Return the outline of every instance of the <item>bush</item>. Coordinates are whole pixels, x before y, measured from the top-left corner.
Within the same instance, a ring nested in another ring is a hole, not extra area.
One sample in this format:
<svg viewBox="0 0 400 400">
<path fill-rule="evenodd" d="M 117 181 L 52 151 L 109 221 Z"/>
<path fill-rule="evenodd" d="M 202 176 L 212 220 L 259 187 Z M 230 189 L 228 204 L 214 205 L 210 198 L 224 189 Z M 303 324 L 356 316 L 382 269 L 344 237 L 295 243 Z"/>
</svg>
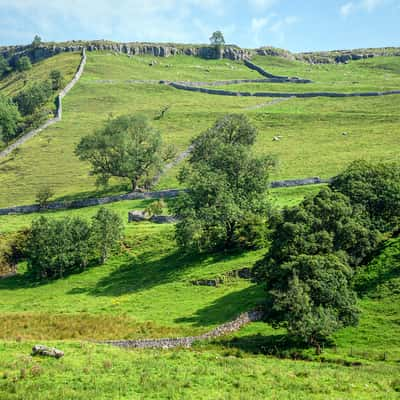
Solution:
<svg viewBox="0 0 400 400">
<path fill-rule="evenodd" d="M 49 77 L 52 85 L 52 89 L 55 91 L 61 89 L 63 85 L 64 79 L 62 73 L 58 70 L 52 70 L 50 73 Z"/>
<path fill-rule="evenodd" d="M 47 186 L 42 186 L 38 191 L 36 195 L 36 199 L 38 203 L 41 208 L 45 208 L 47 205 L 50 198 L 54 196 L 55 193 L 54 192 L 51 187 Z"/>
<path fill-rule="evenodd" d="M 59 219 L 55 220 L 43 217 L 33 221 L 31 229 L 27 239 L 26 252 L 26 257 L 28 261 L 28 270 L 31 274 L 40 279 L 50 279 L 59 278 L 71 273 L 84 270 L 90 263 L 99 260 L 103 263 L 112 250 L 116 249 L 122 235 L 122 225 L 119 216 L 111 211 L 101 208 L 94 217 L 91 224 L 79 217 Z"/>
<path fill-rule="evenodd" d="M 29 57 L 25 56 L 23 56 L 17 60 L 16 65 L 16 70 L 19 72 L 21 72 L 29 70 L 32 68 L 32 65 L 30 60 Z"/>
<path fill-rule="evenodd" d="M 7 143 L 16 137 L 18 129 L 18 124 L 21 118 L 18 108 L 12 101 L 12 100 L 0 94 L 0 138 L 6 143 Z"/>
<path fill-rule="evenodd" d="M 15 96 L 13 100 L 16 103 L 21 114 L 25 116 L 34 113 L 37 109 L 45 104 L 49 100 L 52 95 L 52 89 L 50 81 L 45 81 L 40 83 L 35 83 Z"/>
<path fill-rule="evenodd" d="M 10 67 L 7 61 L 4 57 L 0 55 L 0 78 L 7 73 L 10 69 Z"/>
<path fill-rule="evenodd" d="M 158 215 L 162 214 L 164 209 L 166 206 L 166 205 L 163 199 L 161 199 L 151 203 L 145 210 L 145 213 L 149 216 Z"/>
<path fill-rule="evenodd" d="M 360 160 L 353 162 L 345 171 L 334 178 L 331 184 L 332 188 L 348 196 L 353 206 L 362 208 L 370 222 L 370 226 L 383 232 L 391 231 L 400 225 L 400 164 L 396 163 L 381 163 L 375 164 Z"/>
</svg>

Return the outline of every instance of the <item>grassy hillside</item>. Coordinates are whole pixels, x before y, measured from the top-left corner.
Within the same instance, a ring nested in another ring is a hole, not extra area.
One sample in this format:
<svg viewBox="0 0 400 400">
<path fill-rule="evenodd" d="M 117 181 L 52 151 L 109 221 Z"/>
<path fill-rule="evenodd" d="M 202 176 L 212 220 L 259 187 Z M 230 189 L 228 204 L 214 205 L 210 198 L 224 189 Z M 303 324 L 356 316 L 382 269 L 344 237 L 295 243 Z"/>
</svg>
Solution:
<svg viewBox="0 0 400 400">
<path fill-rule="evenodd" d="M 162 132 L 165 142 L 174 144 L 179 151 L 185 149 L 193 137 L 208 127 L 220 116 L 229 112 L 245 112 L 260 131 L 255 151 L 265 154 L 270 153 L 277 155 L 280 163 L 272 178 L 281 179 L 311 176 L 330 177 L 351 161 L 359 157 L 371 160 L 395 160 L 399 146 L 400 96 L 390 96 L 382 98 L 322 99 L 293 99 L 271 106 L 262 106 L 270 99 L 214 96 L 181 91 L 161 85 L 128 82 L 134 80 L 173 80 L 210 81 L 223 79 L 260 78 L 258 74 L 238 62 L 223 60 L 205 60 L 184 56 L 162 59 L 113 55 L 105 53 L 88 53 L 88 62 L 82 79 L 65 99 L 63 120 L 23 146 L 6 160 L 0 160 L 0 206 L 32 203 L 39 187 L 47 183 L 54 188 L 57 198 L 72 198 L 99 195 L 92 177 L 88 176 L 89 166 L 79 161 L 74 154 L 75 145 L 83 135 L 90 133 L 104 122 L 110 114 L 116 115 L 132 112 L 142 112 L 152 120 L 164 106 L 169 105 L 170 109 L 162 120 L 152 122 Z M 334 85 L 342 85 L 353 90 L 350 80 L 377 90 L 382 81 L 394 86 L 398 83 L 399 58 L 378 58 L 341 65 L 311 65 L 275 57 L 256 57 L 254 61 L 275 73 L 283 75 L 296 75 L 314 79 L 317 83 L 308 85 L 293 84 L 286 88 L 294 91 L 320 84 L 331 90 Z M 176 187 L 177 167 L 166 175 L 159 184 L 159 188 Z M 38 64 L 33 69 L 52 69 L 45 64 L 54 61 L 59 57 L 73 57 L 73 54 L 64 54 Z M 123 182 L 113 181 L 108 192 L 119 192 L 127 189 Z M 280 142 L 272 142 L 273 136 L 284 136 Z M 152 66 L 148 65 L 154 60 L 158 63 Z"/>
<path fill-rule="evenodd" d="M 79 53 L 74 53 L 62 53 L 39 63 L 33 65 L 32 69 L 24 72 L 24 73 L 13 72 L 1 80 L 0 81 L 0 92 L 5 95 L 10 96 L 14 96 L 25 87 L 24 82 L 28 84 L 35 81 L 43 81 L 49 78 L 49 73 L 53 70 L 58 70 L 63 74 L 66 83 L 72 79 L 78 67 L 81 58 Z"/>
<path fill-rule="evenodd" d="M 1 399 L 29 399 L 30 393 L 40 399 L 61 398 L 66 399 L 93 398 L 150 398 L 156 391 L 160 398 L 240 398 L 347 399 L 394 399 L 398 397 L 400 367 L 399 293 L 382 289 L 386 281 L 382 273 L 389 264 L 392 278 L 397 274 L 400 239 L 392 239 L 360 274 L 359 281 L 369 289 L 358 302 L 362 312 L 360 324 L 357 328 L 346 328 L 336 333 L 334 346 L 326 347 L 320 357 L 289 343 L 285 344 L 284 332 L 263 323 L 250 324 L 239 332 L 210 343 L 199 343 L 191 350 L 161 351 L 128 351 L 86 343 L 87 339 L 132 338 L 175 336 L 204 332 L 263 301 L 263 289 L 245 280 L 233 279 L 216 288 L 190 285 L 190 280 L 217 276 L 234 269 L 252 265 L 262 255 L 263 251 L 200 257 L 185 257 L 178 252 L 173 237 L 173 227 L 146 223 L 127 225 L 123 255 L 113 258 L 105 265 L 53 282 L 37 285 L 20 276 L 0 281 L 0 370 L 3 376 L 0 382 Z M 67 353 L 62 360 L 29 358 L 30 347 L 39 341 L 62 348 Z M 5 230 L 14 230 L 33 216 L 9 216 L 1 218 L 0 223 Z M 146 201 L 116 203 L 109 206 L 125 217 L 127 209 L 146 207 Z M 365 285 L 374 270 L 383 279 L 380 286 Z M 67 213 L 89 217 L 96 211 L 95 207 Z M 278 348 L 280 358 L 297 357 L 304 361 L 281 360 L 275 356 Z M 56 218 L 68 212 L 50 213 Z"/>
</svg>

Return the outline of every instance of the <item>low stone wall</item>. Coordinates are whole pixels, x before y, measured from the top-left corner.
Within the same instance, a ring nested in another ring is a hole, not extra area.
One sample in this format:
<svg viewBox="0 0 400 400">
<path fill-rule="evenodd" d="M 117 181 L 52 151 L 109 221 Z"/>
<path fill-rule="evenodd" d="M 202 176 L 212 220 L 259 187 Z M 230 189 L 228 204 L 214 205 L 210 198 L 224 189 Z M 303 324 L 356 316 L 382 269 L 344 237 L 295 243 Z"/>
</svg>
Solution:
<svg viewBox="0 0 400 400">
<path fill-rule="evenodd" d="M 112 203 L 126 200 L 147 199 L 173 198 L 184 192 L 184 189 L 170 189 L 166 190 L 149 192 L 135 192 L 119 195 L 109 196 L 101 198 L 93 198 L 71 201 L 59 201 L 49 203 L 45 208 L 41 208 L 38 204 L 0 208 L 0 215 L 21 214 L 26 214 L 35 213 L 43 211 L 54 211 L 68 209 L 75 209 Z M 270 188 L 291 187 L 316 184 L 327 183 L 331 181 L 329 179 L 313 178 L 307 178 L 303 179 L 276 181 L 271 182 Z"/>
<path fill-rule="evenodd" d="M 249 68 L 256 71 L 260 74 L 268 78 L 276 80 L 278 82 L 283 82 L 312 83 L 312 81 L 307 79 L 298 78 L 298 77 L 277 76 L 270 73 L 266 71 L 266 70 L 259 66 L 246 59 L 245 58 L 244 63 L 248 68 Z"/>
<path fill-rule="evenodd" d="M 46 129 L 50 126 L 62 120 L 62 100 L 65 96 L 74 86 L 78 81 L 83 73 L 86 62 L 86 57 L 85 48 L 82 51 L 82 58 L 79 66 L 77 71 L 72 80 L 68 84 L 59 94 L 57 100 L 57 107 L 55 117 L 48 120 L 42 125 L 35 129 L 30 131 L 22 136 L 4 150 L 0 152 L 0 159 L 6 157 L 13 151 L 32 138 Z"/>
<path fill-rule="evenodd" d="M 357 97 L 371 97 L 392 95 L 396 95 L 400 94 L 400 90 L 396 90 L 381 92 L 362 92 L 348 93 L 326 92 L 301 92 L 297 93 L 293 92 L 292 93 L 284 92 L 257 92 L 253 93 L 249 92 L 241 92 L 229 91 L 218 89 L 210 89 L 202 87 L 196 87 L 172 82 L 166 84 L 177 89 L 208 94 L 225 96 L 250 97 L 270 97 L 274 98 L 278 97 L 283 98 L 304 98 L 325 97 L 334 98 Z"/>
<path fill-rule="evenodd" d="M 208 340 L 235 332 L 245 325 L 254 322 L 262 320 L 264 316 L 264 312 L 259 310 L 253 310 L 240 314 L 235 320 L 221 325 L 211 331 L 201 335 L 178 338 L 150 339 L 138 340 L 115 340 L 98 342 L 98 343 L 107 344 L 123 348 L 159 348 L 166 349 L 178 347 L 190 348 L 195 341 Z"/>
<path fill-rule="evenodd" d="M 275 181 L 271 182 L 270 187 L 274 188 L 295 187 L 307 185 L 323 184 L 330 183 L 332 179 L 324 179 L 317 177 L 313 177 L 311 178 L 297 179 L 289 180 Z"/>
</svg>

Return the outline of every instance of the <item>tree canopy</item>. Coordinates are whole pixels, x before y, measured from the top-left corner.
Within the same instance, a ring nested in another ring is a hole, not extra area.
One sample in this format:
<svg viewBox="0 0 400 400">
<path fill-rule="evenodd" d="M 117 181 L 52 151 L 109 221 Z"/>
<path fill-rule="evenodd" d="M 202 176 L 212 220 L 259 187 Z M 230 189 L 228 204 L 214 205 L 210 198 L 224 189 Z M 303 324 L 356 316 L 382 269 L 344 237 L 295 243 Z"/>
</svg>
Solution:
<svg viewBox="0 0 400 400">
<path fill-rule="evenodd" d="M 47 103 L 50 98 L 52 94 L 52 87 L 50 81 L 43 81 L 34 83 L 30 86 L 16 95 L 13 100 L 18 106 L 20 113 L 25 116 L 32 114 L 40 107 Z"/>
<path fill-rule="evenodd" d="M 371 224 L 371 229 L 378 229 L 383 232 L 389 231 L 400 226 L 400 163 L 372 163 L 362 160 L 354 162 L 343 172 L 334 178 L 331 184 L 332 188 L 348 196 L 352 204 L 363 209 Z"/>
<path fill-rule="evenodd" d="M 32 68 L 32 65 L 30 60 L 28 56 L 21 56 L 16 63 L 16 69 L 19 73 L 20 72 L 26 71 Z"/>
<path fill-rule="evenodd" d="M 161 171 L 164 162 L 168 157 L 162 150 L 162 142 L 160 133 L 152 127 L 143 115 L 124 115 L 107 121 L 104 126 L 93 134 L 82 138 L 76 149 L 76 153 L 81 160 L 90 162 L 92 166 L 92 173 L 97 176 L 97 183 L 106 184 L 112 176 L 126 178 L 131 182 L 132 190 L 136 190 L 140 187 L 148 186 L 154 176 Z"/>
<path fill-rule="evenodd" d="M 217 31 L 215 31 L 210 38 L 210 43 L 215 46 L 223 46 L 225 43 L 225 41 L 223 33 L 219 30 Z"/>
<path fill-rule="evenodd" d="M 17 106 L 11 99 L 5 96 L 0 94 L 0 137 L 3 141 L 7 143 L 15 137 L 17 133 L 18 123 L 21 117 Z"/>
<path fill-rule="evenodd" d="M 174 206 L 174 212 L 182 219 L 176 226 L 176 235 L 179 245 L 186 250 L 204 251 L 240 247 L 258 247 L 263 245 L 265 239 L 267 214 L 269 207 L 266 196 L 269 173 L 275 161 L 270 157 L 253 157 L 249 148 L 255 141 L 257 132 L 244 115 L 227 115 L 216 122 L 214 126 L 197 137 L 192 144 L 192 153 L 187 167 L 181 170 L 179 179 L 187 187 L 187 192 L 180 196 Z"/>
</svg>

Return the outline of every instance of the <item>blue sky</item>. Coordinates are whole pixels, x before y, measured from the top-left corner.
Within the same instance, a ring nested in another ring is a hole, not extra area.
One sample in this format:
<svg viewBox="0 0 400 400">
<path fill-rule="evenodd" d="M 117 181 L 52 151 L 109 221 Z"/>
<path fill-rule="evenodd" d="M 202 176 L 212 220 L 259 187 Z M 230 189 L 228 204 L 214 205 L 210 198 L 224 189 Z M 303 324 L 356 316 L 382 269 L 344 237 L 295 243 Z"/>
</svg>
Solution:
<svg viewBox="0 0 400 400">
<path fill-rule="evenodd" d="M 400 46 L 400 0 L 232 0 L 91 0 L 0 0 L 0 45 L 19 44 L 29 43 L 35 34 L 39 34 L 46 41 L 59 41 L 76 39 L 108 39 L 118 41 L 144 41 L 198 43 L 207 43 L 211 33 L 218 29 L 222 30 L 227 42 L 237 44 L 243 47 L 258 47 L 262 45 L 271 45 L 296 51 L 341 49 L 363 47 Z"/>
</svg>

